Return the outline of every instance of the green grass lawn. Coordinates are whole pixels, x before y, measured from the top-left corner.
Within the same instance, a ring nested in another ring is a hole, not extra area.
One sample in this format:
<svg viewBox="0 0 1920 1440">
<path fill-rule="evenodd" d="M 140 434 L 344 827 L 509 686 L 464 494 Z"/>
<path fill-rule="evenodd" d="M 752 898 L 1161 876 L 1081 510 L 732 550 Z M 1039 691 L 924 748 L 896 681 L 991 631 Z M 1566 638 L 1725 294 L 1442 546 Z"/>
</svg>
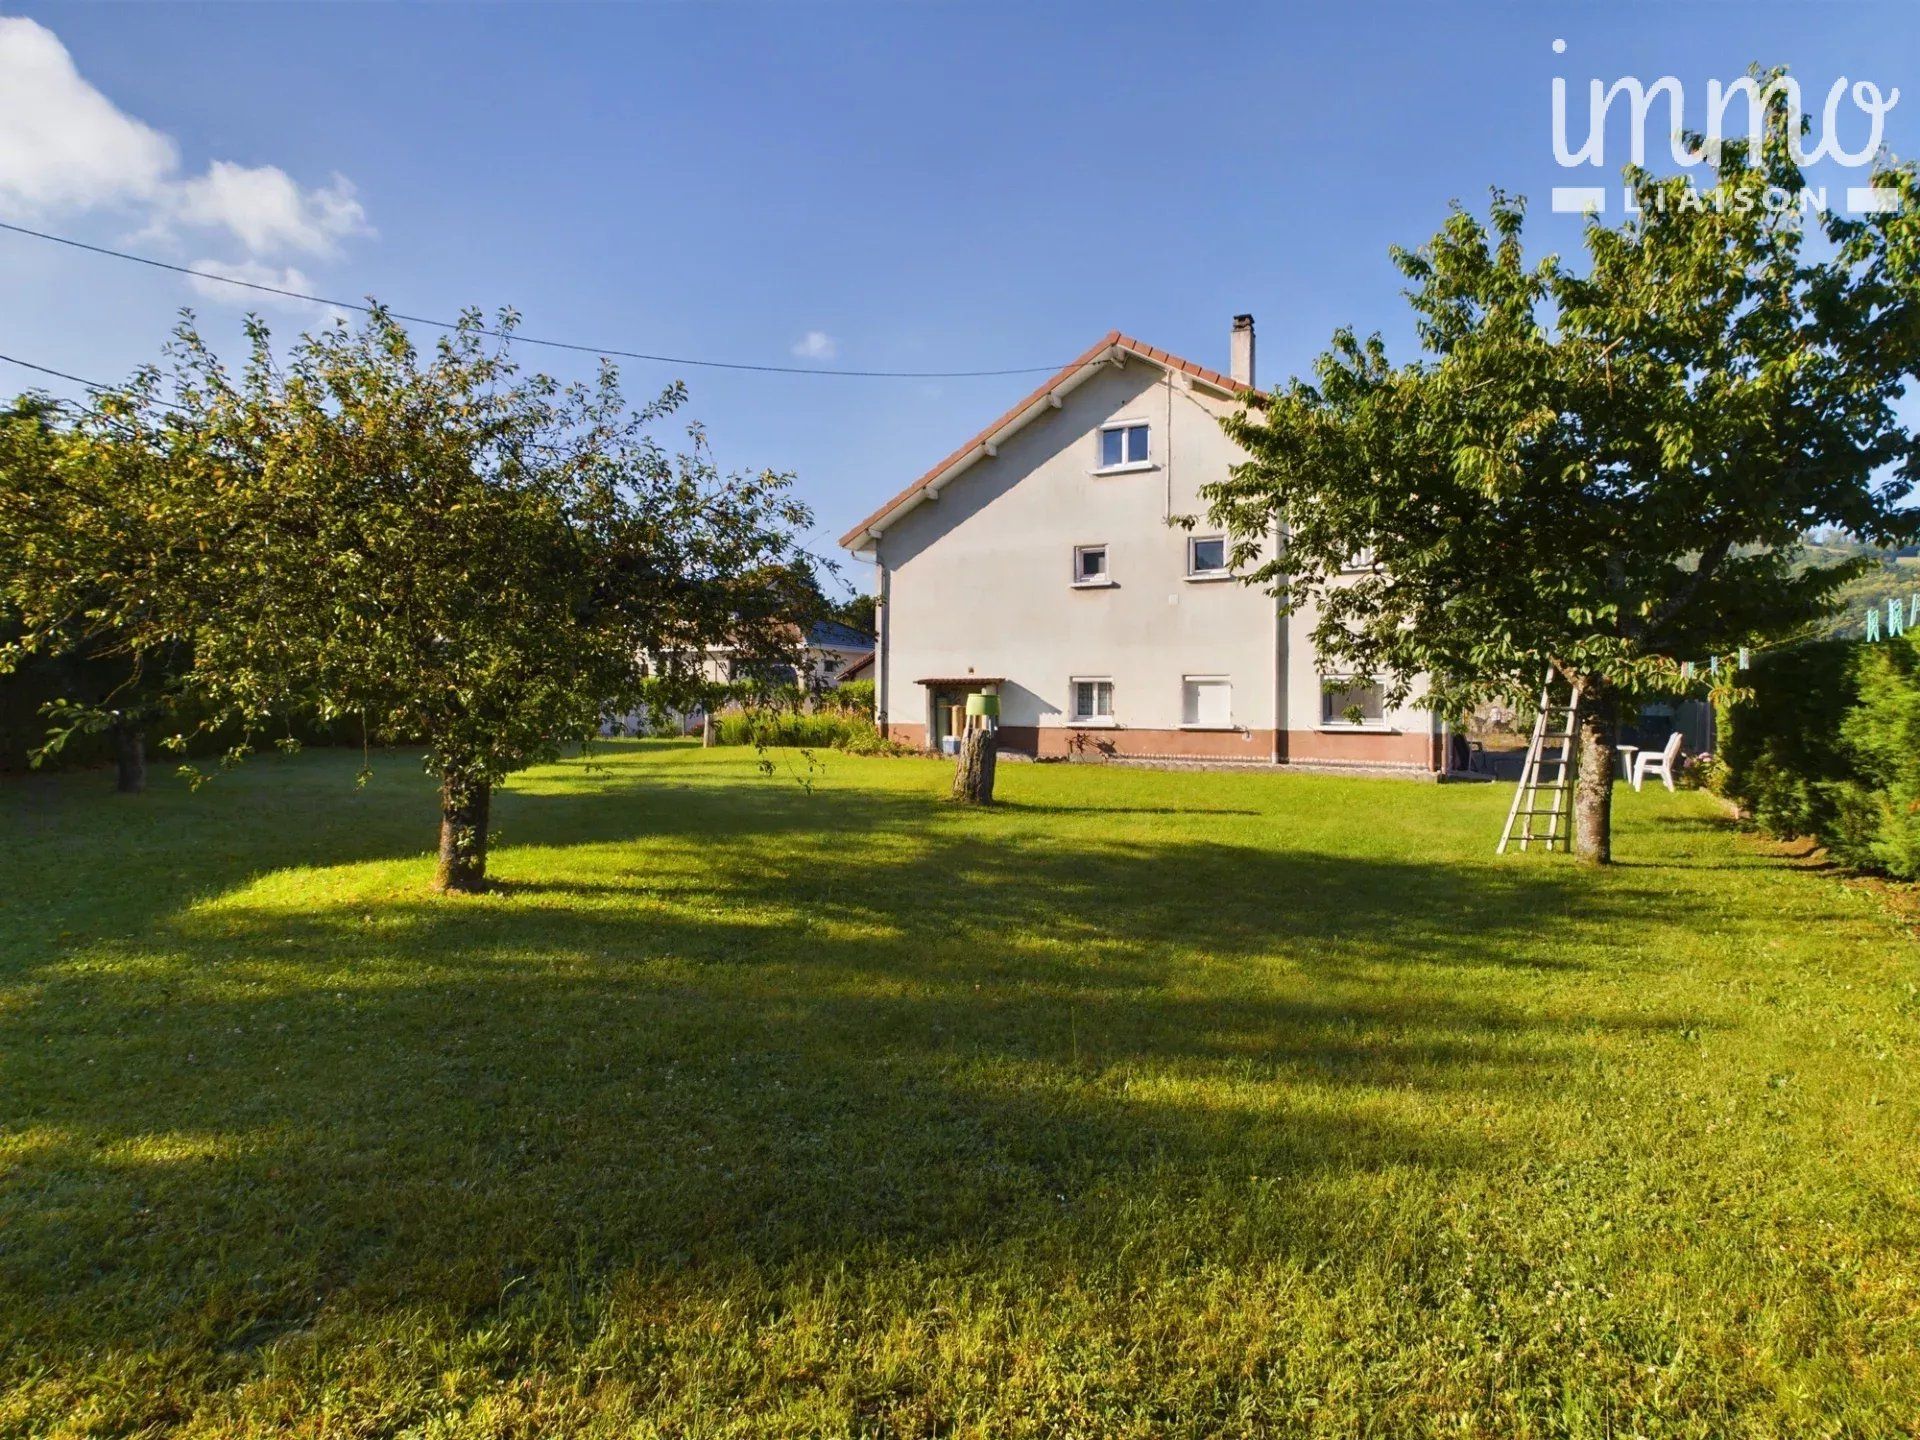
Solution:
<svg viewBox="0 0 1920 1440">
<path fill-rule="evenodd" d="M 261 759 L 192 796 L 171 780 L 129 802 L 96 773 L 0 785 L 0 1433 L 254 1435 L 1892 1435 L 1920 1424 L 1920 1004 L 1914 944 L 1876 897 L 1735 834 L 1705 796 L 1621 793 L 1615 870 L 1491 854 L 1509 791 L 1292 775 L 1173 774 L 1079 766 L 1003 766 L 1003 809 L 967 814 L 941 802 L 948 764 L 830 757 L 815 791 L 755 773 L 753 753 L 647 743 L 518 776 L 495 803 L 497 893 L 465 901 L 428 897 L 433 800 L 412 756 L 388 756 L 356 794 L 357 753 Z"/>
</svg>

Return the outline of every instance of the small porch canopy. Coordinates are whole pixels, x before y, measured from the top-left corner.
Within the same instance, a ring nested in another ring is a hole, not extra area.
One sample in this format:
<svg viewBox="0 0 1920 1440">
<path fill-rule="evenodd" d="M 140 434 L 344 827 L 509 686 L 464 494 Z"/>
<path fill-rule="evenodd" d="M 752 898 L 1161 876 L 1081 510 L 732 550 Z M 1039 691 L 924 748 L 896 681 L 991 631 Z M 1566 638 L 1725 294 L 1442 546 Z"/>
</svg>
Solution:
<svg viewBox="0 0 1920 1440">
<path fill-rule="evenodd" d="M 928 747 L 938 750 L 949 737 L 958 736 L 963 731 L 965 697 L 970 693 L 983 690 L 995 690 L 1004 683 L 1004 677 L 969 674 L 960 676 L 936 676 L 922 678 L 917 682 L 927 693 Z"/>
</svg>

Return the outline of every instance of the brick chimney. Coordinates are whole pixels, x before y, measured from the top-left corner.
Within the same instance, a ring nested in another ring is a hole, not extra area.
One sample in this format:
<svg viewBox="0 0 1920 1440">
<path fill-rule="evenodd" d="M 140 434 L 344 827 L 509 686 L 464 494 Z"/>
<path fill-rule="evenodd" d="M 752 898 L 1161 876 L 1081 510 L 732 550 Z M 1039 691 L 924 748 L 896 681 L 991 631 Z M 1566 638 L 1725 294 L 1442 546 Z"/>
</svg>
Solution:
<svg viewBox="0 0 1920 1440">
<path fill-rule="evenodd" d="M 1233 317 L 1231 334 L 1229 376 L 1238 383 L 1250 389 L 1255 386 L 1255 340 L 1253 315 L 1241 314 Z"/>
</svg>

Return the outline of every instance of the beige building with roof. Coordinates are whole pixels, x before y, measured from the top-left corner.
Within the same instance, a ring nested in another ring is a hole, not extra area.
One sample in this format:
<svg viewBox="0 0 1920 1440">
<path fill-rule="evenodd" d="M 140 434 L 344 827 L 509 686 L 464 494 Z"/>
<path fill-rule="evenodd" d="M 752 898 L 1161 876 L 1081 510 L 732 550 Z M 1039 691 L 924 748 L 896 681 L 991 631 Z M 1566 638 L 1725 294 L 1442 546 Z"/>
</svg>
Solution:
<svg viewBox="0 0 1920 1440">
<path fill-rule="evenodd" d="M 880 727 L 903 742 L 941 749 L 970 690 L 993 689 L 1001 696 L 1001 745 L 1038 756 L 1304 763 L 1432 775 L 1444 762 L 1440 722 L 1421 709 L 1384 707 L 1379 687 L 1348 687 L 1324 672 L 1311 645 L 1312 615 L 1283 616 L 1274 598 L 1229 570 L 1226 538 L 1207 526 L 1199 491 L 1245 457 L 1219 426 L 1254 380 L 1252 320 L 1235 318 L 1230 373 L 1213 372 L 1114 331 L 847 533 L 841 544 L 873 565 L 879 624 L 872 670 Z M 1200 517 L 1191 532 L 1176 523 L 1183 515 Z"/>
</svg>

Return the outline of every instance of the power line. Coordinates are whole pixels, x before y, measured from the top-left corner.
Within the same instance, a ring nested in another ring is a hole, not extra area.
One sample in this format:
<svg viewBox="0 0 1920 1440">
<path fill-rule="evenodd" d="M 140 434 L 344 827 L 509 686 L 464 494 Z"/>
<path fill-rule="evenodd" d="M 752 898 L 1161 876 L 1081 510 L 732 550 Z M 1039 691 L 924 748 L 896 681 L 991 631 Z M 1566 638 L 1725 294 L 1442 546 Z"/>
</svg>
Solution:
<svg viewBox="0 0 1920 1440">
<path fill-rule="evenodd" d="M 68 381 L 96 394 L 117 394 L 120 388 L 92 381 L 80 376 L 25 360 L 0 352 L 0 361 L 30 371 Z M 803 540 L 810 539 L 821 527 L 817 527 L 796 543 L 794 548 L 837 571 L 841 562 L 834 558 L 822 555 L 805 544 Z M 180 407 L 164 400 L 155 401 L 169 409 L 179 410 Z"/>
<path fill-rule="evenodd" d="M 33 363 L 5 354 L 0 354 L 0 360 L 23 369 L 62 379 L 81 386 L 95 393 L 113 393 L 117 387 L 103 385 L 72 374 Z"/>
<path fill-rule="evenodd" d="M 478 334 L 511 342 L 568 351 L 672 365 L 747 372 L 855 378 L 922 379 L 976 378 L 1051 373 L 1063 365 L 948 371 L 857 370 L 721 361 L 655 354 L 529 336 L 515 332 L 481 329 Z M 309 303 L 371 314 L 373 305 L 323 297 L 105 247 L 0 220 L 0 229 L 83 251 L 204 280 Z M 390 311 L 395 320 L 447 330 L 457 329 L 456 322 Z"/>
</svg>

